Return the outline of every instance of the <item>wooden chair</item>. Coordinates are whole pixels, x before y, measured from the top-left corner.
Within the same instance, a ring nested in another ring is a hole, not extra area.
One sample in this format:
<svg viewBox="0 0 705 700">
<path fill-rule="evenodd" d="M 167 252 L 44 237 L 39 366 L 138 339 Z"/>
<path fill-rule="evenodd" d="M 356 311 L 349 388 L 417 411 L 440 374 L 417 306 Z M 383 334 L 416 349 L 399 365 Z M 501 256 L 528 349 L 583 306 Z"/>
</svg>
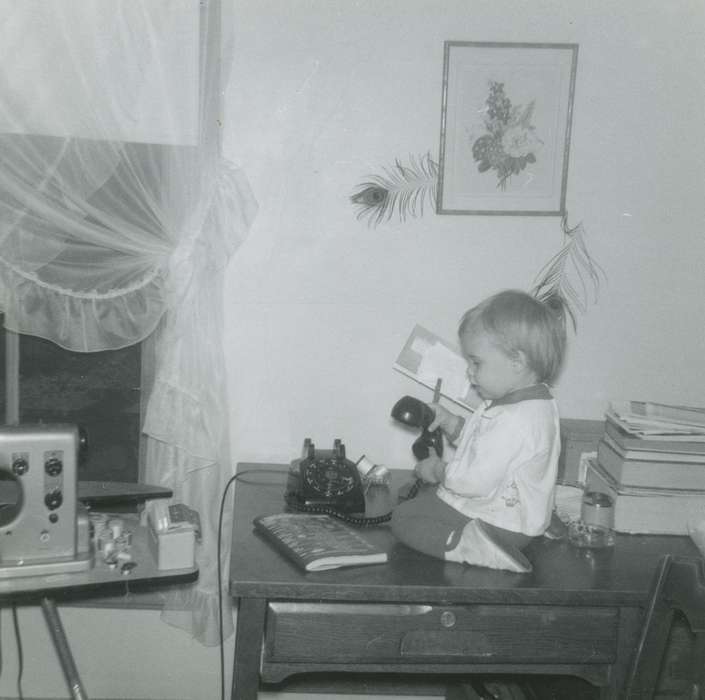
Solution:
<svg viewBox="0 0 705 700">
<path fill-rule="evenodd" d="M 705 700 L 705 562 L 699 558 L 690 558 L 664 555 L 653 579 L 648 605 L 645 611 L 642 632 L 627 682 L 625 698 L 629 700 L 647 700 L 654 697 L 660 670 L 666 651 L 669 634 L 677 610 L 684 615 L 695 638 L 692 658 L 689 700 Z"/>
</svg>

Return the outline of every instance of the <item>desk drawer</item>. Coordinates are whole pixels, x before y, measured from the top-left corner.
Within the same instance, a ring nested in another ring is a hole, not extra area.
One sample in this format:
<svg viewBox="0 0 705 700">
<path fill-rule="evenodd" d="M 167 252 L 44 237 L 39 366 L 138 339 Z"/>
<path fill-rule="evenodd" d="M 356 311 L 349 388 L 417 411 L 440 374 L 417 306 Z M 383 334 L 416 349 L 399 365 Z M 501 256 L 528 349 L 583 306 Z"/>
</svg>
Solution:
<svg viewBox="0 0 705 700">
<path fill-rule="evenodd" d="M 268 607 L 265 637 L 265 660 L 269 662 L 380 663 L 387 661 L 421 661 L 452 664 L 462 662 L 489 663 L 505 662 L 520 663 L 611 663 L 616 657 L 619 612 L 617 608 L 508 605 L 436 606 L 424 605 L 271 602 Z"/>
</svg>

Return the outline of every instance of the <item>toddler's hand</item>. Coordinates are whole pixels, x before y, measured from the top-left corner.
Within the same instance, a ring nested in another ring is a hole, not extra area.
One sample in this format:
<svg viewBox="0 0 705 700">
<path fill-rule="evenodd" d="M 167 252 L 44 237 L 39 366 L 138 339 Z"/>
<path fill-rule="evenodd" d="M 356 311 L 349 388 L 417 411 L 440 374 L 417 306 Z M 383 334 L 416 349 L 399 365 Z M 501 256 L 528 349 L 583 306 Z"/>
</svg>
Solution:
<svg viewBox="0 0 705 700">
<path fill-rule="evenodd" d="M 448 436 L 452 436 L 457 430 L 463 418 L 451 412 L 438 403 L 428 403 L 429 407 L 435 412 L 435 418 L 428 428 L 429 433 L 439 427 Z"/>
<path fill-rule="evenodd" d="M 440 483 L 443 479 L 445 473 L 446 463 L 434 454 L 433 454 L 417 463 L 414 469 L 416 476 L 426 483 Z"/>
</svg>

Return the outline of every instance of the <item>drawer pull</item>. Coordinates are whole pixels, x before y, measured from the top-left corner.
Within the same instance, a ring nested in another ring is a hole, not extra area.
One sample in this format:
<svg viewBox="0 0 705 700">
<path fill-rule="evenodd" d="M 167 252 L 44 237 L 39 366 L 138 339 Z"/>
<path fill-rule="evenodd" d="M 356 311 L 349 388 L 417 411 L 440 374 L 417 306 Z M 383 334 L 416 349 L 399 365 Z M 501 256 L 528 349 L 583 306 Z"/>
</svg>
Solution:
<svg viewBox="0 0 705 700">
<path fill-rule="evenodd" d="M 441 625 L 445 628 L 450 628 L 454 626 L 456 622 L 456 617 L 454 613 L 450 611 L 445 611 L 441 613 L 440 619 Z"/>
</svg>

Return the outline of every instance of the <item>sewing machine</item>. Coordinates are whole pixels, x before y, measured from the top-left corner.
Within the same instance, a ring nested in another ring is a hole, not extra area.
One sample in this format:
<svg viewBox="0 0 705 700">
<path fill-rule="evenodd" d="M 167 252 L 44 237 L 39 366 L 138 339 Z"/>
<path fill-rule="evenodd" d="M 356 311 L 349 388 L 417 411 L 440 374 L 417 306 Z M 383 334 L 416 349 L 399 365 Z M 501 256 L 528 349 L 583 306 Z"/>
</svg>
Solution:
<svg viewBox="0 0 705 700">
<path fill-rule="evenodd" d="M 77 499 L 77 465 L 83 441 L 77 426 L 68 424 L 37 424 L 30 425 L 0 426 L 0 579 L 24 576 L 83 571 L 91 568 L 92 562 L 88 513 Z"/>
</svg>

